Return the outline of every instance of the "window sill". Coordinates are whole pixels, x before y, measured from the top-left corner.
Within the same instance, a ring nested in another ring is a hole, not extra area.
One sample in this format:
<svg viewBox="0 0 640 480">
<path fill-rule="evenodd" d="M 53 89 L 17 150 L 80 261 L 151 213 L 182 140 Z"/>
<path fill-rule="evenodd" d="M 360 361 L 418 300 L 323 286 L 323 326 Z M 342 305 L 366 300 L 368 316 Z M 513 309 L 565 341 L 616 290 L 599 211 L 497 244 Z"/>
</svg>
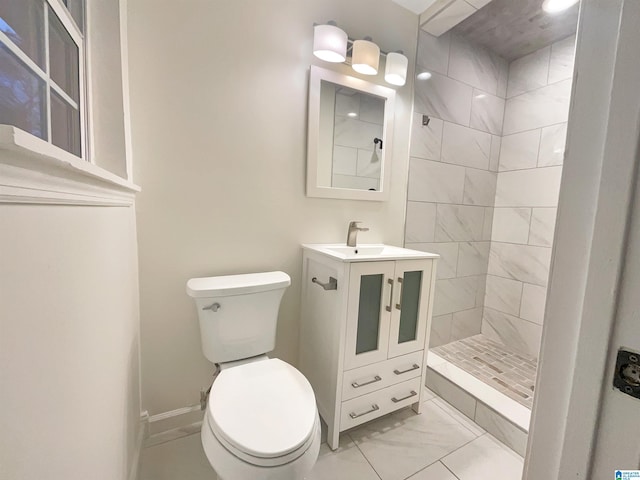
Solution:
<svg viewBox="0 0 640 480">
<path fill-rule="evenodd" d="M 0 124 L 0 203 L 21 203 L 79 205 L 126 206 L 134 204 L 135 193 L 140 191 L 140 187 L 95 165 L 81 159 L 16 127 Z"/>
</svg>

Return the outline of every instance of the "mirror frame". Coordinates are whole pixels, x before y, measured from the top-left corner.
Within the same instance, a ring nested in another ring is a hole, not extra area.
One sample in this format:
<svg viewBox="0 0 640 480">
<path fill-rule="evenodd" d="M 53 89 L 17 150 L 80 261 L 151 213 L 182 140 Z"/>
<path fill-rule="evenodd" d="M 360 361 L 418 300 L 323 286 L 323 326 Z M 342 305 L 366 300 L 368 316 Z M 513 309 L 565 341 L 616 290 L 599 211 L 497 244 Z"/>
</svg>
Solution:
<svg viewBox="0 0 640 480">
<path fill-rule="evenodd" d="M 386 155 L 393 149 L 393 130 L 395 111 L 395 90 L 334 71 L 311 65 L 309 84 L 309 93 L 307 155 L 307 181 L 306 196 L 311 197 L 379 201 L 388 201 L 391 182 L 391 167 L 392 155 Z M 381 162 L 381 189 L 377 191 L 350 189 L 318 185 L 318 168 L 319 160 L 318 156 L 320 117 L 320 98 L 321 84 L 323 80 L 366 93 L 385 99 L 383 134 L 384 147 Z"/>
</svg>

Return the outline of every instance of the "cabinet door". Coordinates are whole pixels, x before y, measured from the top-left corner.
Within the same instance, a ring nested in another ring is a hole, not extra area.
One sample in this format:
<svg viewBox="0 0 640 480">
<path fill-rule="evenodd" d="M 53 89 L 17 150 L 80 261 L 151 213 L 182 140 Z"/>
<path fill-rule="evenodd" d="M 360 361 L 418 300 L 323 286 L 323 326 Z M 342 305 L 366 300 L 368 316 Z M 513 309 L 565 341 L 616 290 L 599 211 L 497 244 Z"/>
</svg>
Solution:
<svg viewBox="0 0 640 480">
<path fill-rule="evenodd" d="M 397 261 L 395 267 L 395 287 L 390 330 L 389 349 L 389 358 L 424 349 L 429 311 L 429 300 L 432 278 L 433 260 L 407 260 L 405 261 Z"/>
<path fill-rule="evenodd" d="M 349 292 L 347 304 L 347 323 L 344 368 L 346 370 L 363 366 L 376 362 L 386 360 L 388 351 L 389 331 L 391 317 L 394 270 L 394 262 L 363 262 L 351 264 L 349 278 Z"/>
</svg>

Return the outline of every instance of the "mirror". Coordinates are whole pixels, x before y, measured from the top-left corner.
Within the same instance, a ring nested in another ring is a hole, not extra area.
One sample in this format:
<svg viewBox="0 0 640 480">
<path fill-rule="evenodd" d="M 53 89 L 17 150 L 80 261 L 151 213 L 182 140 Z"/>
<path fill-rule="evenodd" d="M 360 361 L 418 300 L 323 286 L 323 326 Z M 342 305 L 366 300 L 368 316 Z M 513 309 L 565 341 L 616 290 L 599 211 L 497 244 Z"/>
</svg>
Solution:
<svg viewBox="0 0 640 480">
<path fill-rule="evenodd" d="M 395 91 L 386 87 L 311 65 L 309 99 L 309 118 L 307 172 L 307 196 L 317 197 L 383 201 L 388 198 L 390 181 L 389 167 L 392 136 Z"/>
</svg>

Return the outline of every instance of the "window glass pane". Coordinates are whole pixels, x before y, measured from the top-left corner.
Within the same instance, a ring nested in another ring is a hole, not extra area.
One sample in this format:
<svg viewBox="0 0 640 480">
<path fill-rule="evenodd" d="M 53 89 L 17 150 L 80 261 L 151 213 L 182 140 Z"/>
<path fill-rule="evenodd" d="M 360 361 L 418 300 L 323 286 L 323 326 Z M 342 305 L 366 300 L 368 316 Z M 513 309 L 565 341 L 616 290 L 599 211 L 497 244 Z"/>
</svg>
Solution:
<svg viewBox="0 0 640 480">
<path fill-rule="evenodd" d="M 383 274 L 374 274 L 372 275 L 362 275 L 361 279 L 359 303 L 356 344 L 356 354 L 373 351 L 377 350 L 379 333 L 381 300 L 383 283 Z"/>
<path fill-rule="evenodd" d="M 49 9 L 49 37 L 50 73 L 52 80 L 66 92 L 72 98 L 78 102 L 79 97 L 79 84 L 78 65 L 79 59 L 78 48 L 56 15 L 53 10 Z"/>
<path fill-rule="evenodd" d="M 13 125 L 43 139 L 47 139 L 46 116 L 46 100 L 45 96 L 46 90 L 44 82 L 4 46 L 0 42 L 0 124 Z"/>
<path fill-rule="evenodd" d="M 0 0 L 0 30 L 39 66 L 44 70 L 45 66 L 44 39 L 44 2 L 41 0 Z"/>
<path fill-rule="evenodd" d="M 417 334 L 418 317 L 422 275 L 422 271 L 406 271 L 403 276 L 401 306 L 401 313 L 398 338 L 398 343 L 402 343 L 416 340 Z"/>
<path fill-rule="evenodd" d="M 51 121 L 52 143 L 61 148 L 80 157 L 81 156 L 80 141 L 80 118 L 79 111 L 75 109 L 70 105 L 52 89 L 51 92 Z"/>
<path fill-rule="evenodd" d="M 79 27 L 80 31 L 85 31 L 83 30 L 84 24 L 84 0 L 64 0 L 64 3 L 78 27 Z"/>
</svg>

